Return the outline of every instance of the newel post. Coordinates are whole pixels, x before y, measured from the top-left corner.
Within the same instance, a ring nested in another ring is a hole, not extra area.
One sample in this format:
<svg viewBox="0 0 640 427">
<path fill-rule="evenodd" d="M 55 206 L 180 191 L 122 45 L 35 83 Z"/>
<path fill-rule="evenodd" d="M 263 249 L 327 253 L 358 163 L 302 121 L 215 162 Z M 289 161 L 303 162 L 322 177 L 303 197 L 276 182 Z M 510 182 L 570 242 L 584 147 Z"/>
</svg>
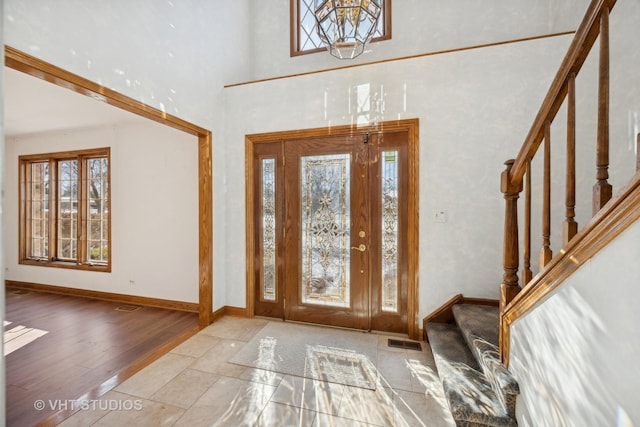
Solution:
<svg viewBox="0 0 640 427">
<path fill-rule="evenodd" d="M 523 189 L 522 182 L 514 183 L 511 181 L 510 174 L 511 169 L 514 163 L 513 159 L 505 162 L 506 168 L 501 175 L 501 190 L 504 195 L 505 203 L 505 220 L 504 231 L 503 264 L 504 270 L 503 281 L 501 285 L 501 291 L 500 306 L 502 311 L 506 306 L 516 295 L 521 290 L 518 281 L 519 255 L 518 228 L 518 218 L 517 203 L 520 193 Z"/>
<path fill-rule="evenodd" d="M 500 321 L 501 325 L 500 338 L 500 346 L 503 362 L 508 352 L 508 333 L 503 316 L 506 307 L 521 289 L 518 283 L 519 253 L 518 232 L 518 220 L 517 203 L 520 193 L 523 189 L 522 179 L 516 183 L 512 182 L 510 175 L 514 160 L 512 159 L 505 162 L 506 168 L 501 175 L 501 190 L 504 195 L 505 203 L 505 217 L 504 234 L 503 261 L 504 273 L 500 291 Z"/>
</svg>

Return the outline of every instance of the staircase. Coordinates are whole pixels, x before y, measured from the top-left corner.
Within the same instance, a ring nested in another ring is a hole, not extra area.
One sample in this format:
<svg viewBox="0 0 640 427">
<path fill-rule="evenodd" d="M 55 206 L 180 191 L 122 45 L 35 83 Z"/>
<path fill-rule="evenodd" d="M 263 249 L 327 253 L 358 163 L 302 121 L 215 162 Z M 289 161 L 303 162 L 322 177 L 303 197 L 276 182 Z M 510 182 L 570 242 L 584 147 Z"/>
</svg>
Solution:
<svg viewBox="0 0 640 427">
<path fill-rule="evenodd" d="M 486 426 L 516 426 L 515 415 L 515 403 L 519 390 L 517 382 L 501 362 L 498 346 L 499 334 L 499 307 L 469 304 L 457 304 L 452 307 L 454 323 L 442 323 L 430 322 L 426 324 L 426 333 L 434 355 L 438 372 L 443 385 L 446 399 L 454 419 L 458 427 Z"/>
</svg>

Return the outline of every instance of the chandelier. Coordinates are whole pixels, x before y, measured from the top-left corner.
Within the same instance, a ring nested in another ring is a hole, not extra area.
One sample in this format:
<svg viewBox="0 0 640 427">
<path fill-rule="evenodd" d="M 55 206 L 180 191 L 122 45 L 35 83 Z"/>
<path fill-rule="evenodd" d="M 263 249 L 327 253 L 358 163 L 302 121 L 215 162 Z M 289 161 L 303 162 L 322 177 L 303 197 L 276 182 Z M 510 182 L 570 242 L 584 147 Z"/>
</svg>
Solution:
<svg viewBox="0 0 640 427">
<path fill-rule="evenodd" d="M 365 46 L 371 39 L 376 31 L 378 19 L 381 11 L 380 0 L 320 0 L 320 6 L 316 8 L 315 14 L 318 34 L 322 42 L 326 44 L 331 55 L 340 59 L 352 59 L 363 53 Z"/>
</svg>

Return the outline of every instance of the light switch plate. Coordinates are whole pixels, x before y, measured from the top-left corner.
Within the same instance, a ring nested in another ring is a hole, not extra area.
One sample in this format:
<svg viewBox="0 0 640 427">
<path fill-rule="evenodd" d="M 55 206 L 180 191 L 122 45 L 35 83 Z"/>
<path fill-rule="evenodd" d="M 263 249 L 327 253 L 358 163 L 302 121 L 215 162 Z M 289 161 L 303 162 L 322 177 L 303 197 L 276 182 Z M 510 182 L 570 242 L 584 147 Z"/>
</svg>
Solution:
<svg viewBox="0 0 640 427">
<path fill-rule="evenodd" d="M 434 218 L 435 216 L 435 222 L 441 223 L 445 223 L 447 220 L 445 211 L 440 209 L 441 210 L 436 210 L 435 213 Z"/>
</svg>

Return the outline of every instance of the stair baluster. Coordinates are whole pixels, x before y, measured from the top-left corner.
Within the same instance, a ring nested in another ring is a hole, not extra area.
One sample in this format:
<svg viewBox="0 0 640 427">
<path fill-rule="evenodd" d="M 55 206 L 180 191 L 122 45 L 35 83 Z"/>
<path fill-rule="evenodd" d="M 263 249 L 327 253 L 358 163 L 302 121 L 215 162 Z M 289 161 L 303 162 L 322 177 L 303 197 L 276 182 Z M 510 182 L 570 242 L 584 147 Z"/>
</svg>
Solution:
<svg viewBox="0 0 640 427">
<path fill-rule="evenodd" d="M 523 265 L 522 282 L 523 286 L 530 282 L 532 278 L 531 263 L 530 259 L 531 249 L 531 163 L 530 161 L 526 163 L 525 182 L 525 201 L 523 240 Z"/>
<path fill-rule="evenodd" d="M 576 172 L 576 148 L 575 144 L 576 132 L 575 90 L 575 73 L 569 76 L 567 94 L 567 161 L 566 170 L 566 218 L 563 225 L 563 245 L 566 246 L 573 237 L 577 234 L 578 224 L 575 220 L 575 194 L 576 180 L 575 176 Z"/>
<path fill-rule="evenodd" d="M 597 156 L 597 171 L 596 175 L 597 181 L 593 188 L 593 216 L 612 198 L 612 186 L 608 182 L 609 175 L 608 171 L 609 163 L 609 8 L 605 7 L 602 11 L 600 18 L 599 86 L 598 99 Z"/>
<path fill-rule="evenodd" d="M 551 122 L 547 121 L 544 128 L 544 160 L 543 183 L 542 236 L 542 248 L 540 254 L 540 261 L 539 266 L 541 271 L 552 258 L 552 251 L 550 247 L 550 235 L 551 231 L 550 216 L 551 215 L 550 202 L 551 191 L 550 188 L 551 184 L 550 147 L 551 146 L 550 133 Z"/>
</svg>

